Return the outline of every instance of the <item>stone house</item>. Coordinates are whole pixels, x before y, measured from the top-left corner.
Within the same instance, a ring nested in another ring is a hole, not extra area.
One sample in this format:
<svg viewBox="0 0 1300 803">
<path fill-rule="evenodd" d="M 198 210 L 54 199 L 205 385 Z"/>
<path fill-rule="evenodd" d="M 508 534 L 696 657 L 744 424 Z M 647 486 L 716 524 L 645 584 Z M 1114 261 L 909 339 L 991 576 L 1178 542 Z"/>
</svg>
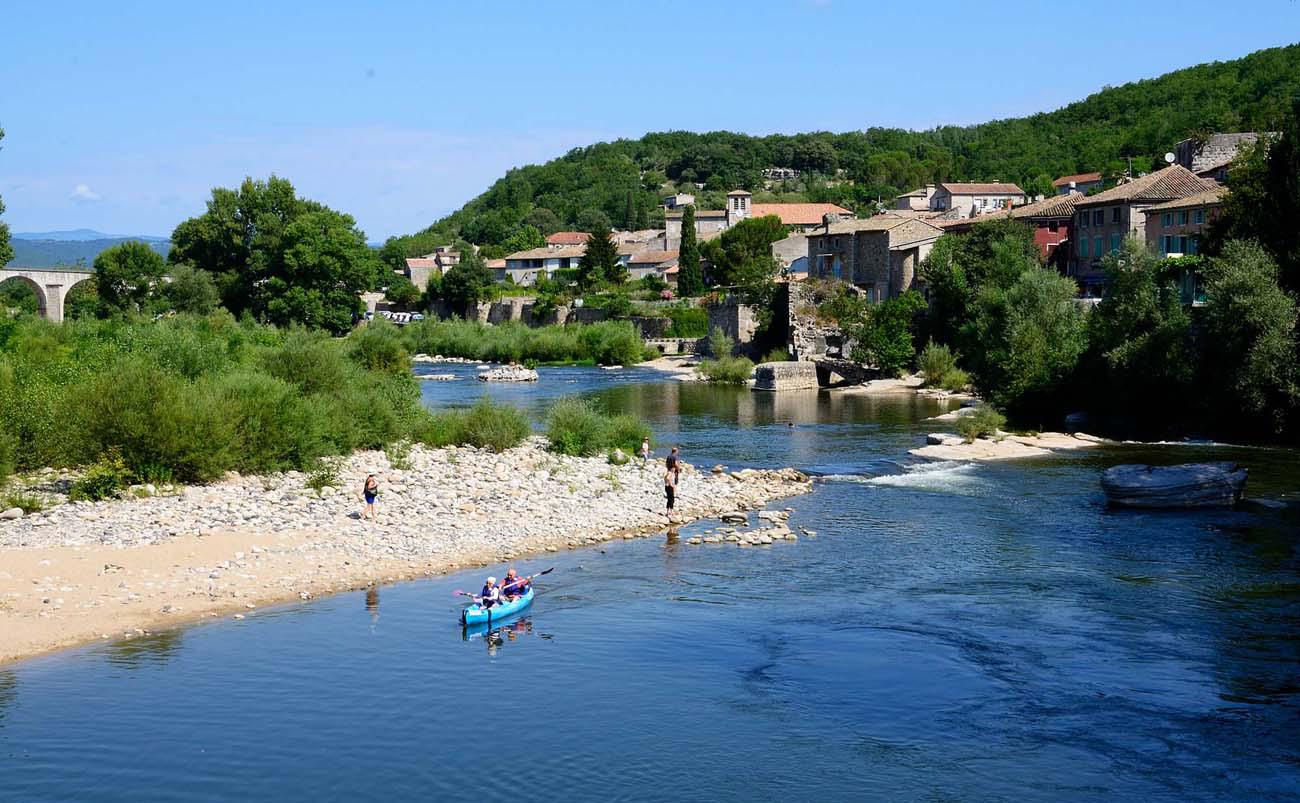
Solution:
<svg viewBox="0 0 1300 803">
<path fill-rule="evenodd" d="M 1085 195 L 1092 190 L 1101 188 L 1103 184 L 1103 175 L 1099 172 L 1084 173 L 1059 177 L 1052 182 L 1056 194 L 1064 196 L 1076 191 Z"/>
<path fill-rule="evenodd" d="M 423 291 L 427 286 L 432 276 L 436 275 L 440 277 L 446 273 L 449 269 L 460 261 L 460 253 L 448 246 L 438 246 L 430 253 L 421 257 L 409 258 L 405 259 L 405 268 L 402 272 L 412 283 L 415 287 Z"/>
<path fill-rule="evenodd" d="M 933 184 L 928 184 L 923 187 L 895 197 L 895 208 L 899 210 L 925 211 L 931 209 L 930 202 L 937 190 L 937 186 Z"/>
<path fill-rule="evenodd" d="M 807 233 L 808 253 L 808 268 L 810 277 L 841 279 L 864 289 L 868 301 L 873 303 L 895 297 L 915 286 L 917 268 L 944 230 L 928 221 L 915 218 L 881 215 L 863 220 L 832 222 Z"/>
<path fill-rule="evenodd" d="M 1200 251 L 1200 242 L 1206 228 L 1219 214 L 1227 194 L 1226 188 L 1216 187 L 1192 195 L 1152 206 L 1145 210 L 1144 238 L 1147 246 L 1162 256 L 1179 255 L 1197 255 Z"/>
<path fill-rule="evenodd" d="M 563 248 L 577 246 L 585 246 L 588 237 L 588 233 L 575 231 L 559 231 L 551 234 L 546 237 L 546 245 L 550 248 Z"/>
<path fill-rule="evenodd" d="M 676 267 L 678 263 L 678 250 L 643 250 L 630 256 L 626 263 L 630 282 L 652 275 L 667 281 L 669 277 L 668 271 Z"/>
<path fill-rule="evenodd" d="M 1204 140 L 1193 138 L 1186 139 L 1174 145 L 1175 163 L 1184 167 L 1203 178 L 1208 178 L 1221 182 L 1225 181 L 1228 167 L 1241 149 L 1256 144 L 1260 135 L 1255 132 L 1240 132 L 1238 133 L 1217 133 Z"/>
<path fill-rule="evenodd" d="M 662 200 L 661 206 L 667 211 L 679 210 L 689 205 L 695 204 L 696 200 L 694 195 L 686 193 L 677 193 L 664 197 Z"/>
<path fill-rule="evenodd" d="M 552 276 L 556 270 L 577 268 L 579 261 L 585 252 L 585 243 L 580 246 L 551 247 L 547 246 L 514 253 L 506 256 L 504 266 L 493 273 L 497 281 L 503 281 L 508 277 L 520 286 L 530 286 L 535 283 L 539 275 Z"/>
<path fill-rule="evenodd" d="M 1005 212 L 955 220 L 936 220 L 930 221 L 948 233 L 965 233 L 984 222 L 1006 218 L 1023 221 L 1031 225 L 1034 231 L 1034 241 L 1040 249 L 1045 262 L 1065 273 L 1068 265 L 1070 251 L 1069 245 L 1075 206 L 1086 197 L 1076 191 L 1063 196 L 1052 196 L 1026 205 L 1013 207 Z"/>
<path fill-rule="evenodd" d="M 1067 264 L 1067 274 L 1076 278 L 1087 292 L 1105 281 L 1100 262 L 1106 254 L 1120 250 L 1125 239 L 1145 236 L 1146 211 L 1154 206 L 1214 189 L 1218 186 L 1215 182 L 1200 177 L 1181 165 L 1173 164 L 1168 167 L 1120 184 L 1110 189 L 1082 199 L 1076 203 L 1073 228 L 1074 242 Z"/>
<path fill-rule="evenodd" d="M 929 200 L 929 208 L 933 211 L 959 210 L 961 217 L 970 217 L 1008 208 L 1024 202 L 1024 192 L 1015 184 L 995 182 L 991 183 L 957 183 L 949 182 L 940 184 Z"/>
<path fill-rule="evenodd" d="M 697 238 L 702 241 L 716 236 L 728 227 L 728 210 L 696 210 L 695 212 L 695 226 Z M 665 250 L 675 250 L 680 248 L 681 234 L 682 210 L 676 210 L 665 213 Z"/>
<path fill-rule="evenodd" d="M 791 232 L 806 232 L 822 225 L 826 216 L 831 215 L 841 220 L 852 219 L 856 216 L 851 210 L 829 203 L 753 203 L 751 209 L 751 216 L 757 218 L 776 215 Z"/>
</svg>

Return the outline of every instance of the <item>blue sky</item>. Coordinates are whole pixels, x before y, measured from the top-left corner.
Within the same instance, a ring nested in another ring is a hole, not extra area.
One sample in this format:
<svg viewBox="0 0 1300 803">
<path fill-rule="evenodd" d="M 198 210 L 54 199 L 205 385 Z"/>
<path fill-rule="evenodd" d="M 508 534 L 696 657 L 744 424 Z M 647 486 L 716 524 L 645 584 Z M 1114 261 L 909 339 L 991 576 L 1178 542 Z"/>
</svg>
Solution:
<svg viewBox="0 0 1300 803">
<path fill-rule="evenodd" d="M 1104 87 L 1300 40 L 1300 3 L 1288 0 L 1254 2 L 886 3 L 810 0 L 727 2 L 382 2 L 315 2 L 67 3 L 21 0 L 8 8 L 0 54 L 0 193 L 8 208 L 5 219 L 16 232 L 84 227 L 115 233 L 167 235 L 178 221 L 200 212 L 211 188 L 276 173 L 292 180 L 301 193 L 354 215 L 372 240 L 421 228 L 480 192 L 511 166 L 542 161 L 580 144 L 661 129 L 732 130 L 761 133 L 967 123 L 1054 109 Z"/>
</svg>

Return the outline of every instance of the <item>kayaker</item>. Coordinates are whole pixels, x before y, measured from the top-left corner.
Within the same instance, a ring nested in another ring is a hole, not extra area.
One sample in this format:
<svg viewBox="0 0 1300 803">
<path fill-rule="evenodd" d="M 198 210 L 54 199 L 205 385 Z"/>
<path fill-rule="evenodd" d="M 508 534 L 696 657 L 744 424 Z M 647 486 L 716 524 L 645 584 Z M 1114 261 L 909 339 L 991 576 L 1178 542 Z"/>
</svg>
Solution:
<svg viewBox="0 0 1300 803">
<path fill-rule="evenodd" d="M 529 582 L 526 578 L 522 578 L 518 576 L 517 572 L 514 568 L 510 568 L 500 583 L 501 592 L 507 600 L 513 600 L 524 594 L 527 588 Z"/>
<path fill-rule="evenodd" d="M 501 602 L 501 591 L 495 576 L 489 576 L 486 581 L 478 597 L 479 604 L 484 608 L 489 608 Z"/>
</svg>

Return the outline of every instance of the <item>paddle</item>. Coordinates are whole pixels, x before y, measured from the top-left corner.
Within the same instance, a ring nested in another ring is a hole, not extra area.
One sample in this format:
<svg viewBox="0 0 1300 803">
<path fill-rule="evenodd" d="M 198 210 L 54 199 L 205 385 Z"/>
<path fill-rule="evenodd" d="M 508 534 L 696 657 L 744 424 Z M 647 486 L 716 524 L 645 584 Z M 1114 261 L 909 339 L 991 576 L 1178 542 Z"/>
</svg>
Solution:
<svg viewBox="0 0 1300 803">
<path fill-rule="evenodd" d="M 521 578 L 512 583 L 506 585 L 502 587 L 503 591 L 507 589 L 521 584 L 534 578 L 548 574 L 554 571 L 555 566 L 529 576 Z M 453 595 L 473 597 L 477 599 L 479 595 L 474 594 L 458 589 L 453 591 Z"/>
</svg>

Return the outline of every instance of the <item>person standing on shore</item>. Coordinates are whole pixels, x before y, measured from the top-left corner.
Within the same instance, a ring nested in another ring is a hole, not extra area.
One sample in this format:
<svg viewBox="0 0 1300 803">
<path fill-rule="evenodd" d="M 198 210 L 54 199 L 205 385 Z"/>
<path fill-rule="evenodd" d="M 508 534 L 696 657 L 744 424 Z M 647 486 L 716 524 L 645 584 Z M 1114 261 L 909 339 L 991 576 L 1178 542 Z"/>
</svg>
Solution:
<svg viewBox="0 0 1300 803">
<path fill-rule="evenodd" d="M 666 499 L 666 514 L 671 522 L 674 516 L 675 496 L 676 486 L 677 480 L 675 468 L 670 466 L 665 469 L 664 478 L 664 487 Z"/>
<path fill-rule="evenodd" d="M 673 446 L 670 454 L 666 460 L 667 469 L 673 473 L 674 477 L 674 488 L 680 479 L 680 464 L 679 447 Z"/>
<path fill-rule="evenodd" d="M 641 456 L 643 467 L 647 464 L 650 457 L 650 446 L 649 437 L 644 437 L 641 446 Z"/>
<path fill-rule="evenodd" d="M 378 481 L 374 474 L 368 474 L 366 479 L 363 484 L 362 494 L 365 504 L 362 514 L 362 519 L 369 517 L 373 523 L 376 519 L 376 511 L 375 504 L 378 493 Z"/>
</svg>

